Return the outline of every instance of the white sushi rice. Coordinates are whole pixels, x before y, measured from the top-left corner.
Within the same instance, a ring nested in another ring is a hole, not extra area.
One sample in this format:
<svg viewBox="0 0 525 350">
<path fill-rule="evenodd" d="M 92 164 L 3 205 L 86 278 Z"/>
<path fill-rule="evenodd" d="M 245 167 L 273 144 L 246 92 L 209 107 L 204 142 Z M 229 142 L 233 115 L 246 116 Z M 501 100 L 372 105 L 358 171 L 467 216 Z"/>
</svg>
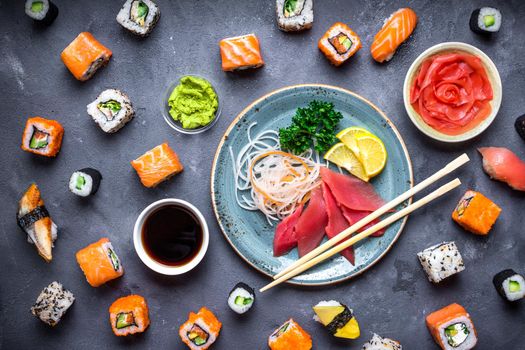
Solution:
<svg viewBox="0 0 525 350">
<path fill-rule="evenodd" d="M 387 338 L 383 338 L 377 334 L 374 333 L 372 338 L 371 339 L 371 340 L 364 344 L 362 350 L 402 350 L 402 347 L 400 343 L 394 340 Z"/>
<path fill-rule="evenodd" d="M 228 299 L 228 304 L 230 308 L 234 311 L 239 314 L 243 314 L 249 310 L 252 307 L 254 299 L 254 295 L 244 288 L 240 287 L 236 287 L 231 293 Z M 251 298 L 252 300 L 251 304 L 241 306 L 236 304 L 235 301 L 238 296 L 245 298 Z"/>
<path fill-rule="evenodd" d="M 58 323 L 69 308 L 73 303 L 75 299 L 73 293 L 63 288 L 62 284 L 56 281 L 54 281 L 41 292 L 31 310 L 32 314 L 40 318 L 44 322 L 54 327 Z"/>
<path fill-rule="evenodd" d="M 515 301 L 525 297 L 525 280 L 521 275 L 517 274 L 514 275 L 504 280 L 503 284 L 503 288 L 508 300 L 511 301 Z M 509 288 L 510 286 L 510 281 L 512 281 L 517 282 L 520 286 L 520 290 L 516 292 L 511 292 Z"/>
<path fill-rule="evenodd" d="M 33 12 L 31 8 L 32 8 L 32 4 L 36 1 L 34 0 L 27 0 L 25 4 L 25 13 L 30 17 L 34 19 L 39 21 L 44 19 L 47 14 L 49 10 L 49 1 L 47 0 L 39 0 L 37 1 L 42 2 L 42 6 L 43 6 L 42 10 L 39 12 Z"/>
<path fill-rule="evenodd" d="M 297 3 L 303 2 L 303 6 L 301 11 L 298 15 L 289 17 L 285 17 L 284 12 L 284 7 L 286 0 L 276 0 L 276 12 L 278 25 L 280 30 L 287 31 L 299 31 L 311 28 L 313 24 L 314 17 L 313 8 L 313 0 L 298 0 Z"/>
<path fill-rule="evenodd" d="M 87 105 L 87 112 L 105 133 L 113 133 L 119 130 L 134 117 L 134 111 L 131 102 L 128 96 L 119 90 L 113 89 L 107 89 L 100 94 L 95 101 Z M 120 103 L 121 108 L 113 118 L 110 121 L 105 114 L 98 108 L 98 104 L 109 101 L 110 100 L 114 100 Z"/>
<path fill-rule="evenodd" d="M 494 8 L 488 7 L 483 7 L 485 8 L 481 8 L 478 17 L 478 27 L 483 30 L 486 31 L 491 32 L 495 32 L 499 31 L 501 24 L 502 17 L 500 11 Z M 495 22 L 493 25 L 489 26 L 490 27 L 485 26 L 484 19 L 485 16 L 494 16 Z"/>
<path fill-rule="evenodd" d="M 116 18 L 117 22 L 123 26 L 126 29 L 137 35 L 143 36 L 147 36 L 153 29 L 158 21 L 160 17 L 160 11 L 157 5 L 153 1 L 149 0 L 141 0 L 148 8 L 148 15 L 147 13 L 144 23 L 144 27 L 136 23 L 130 18 L 131 8 L 132 4 L 134 0 L 127 0 L 119 12 Z"/>
<path fill-rule="evenodd" d="M 450 242 L 445 242 L 432 246 L 417 254 L 420 262 L 427 275 L 430 282 L 438 283 L 444 279 L 464 270 L 465 268 L 461 255 L 454 241 Z"/>
<path fill-rule="evenodd" d="M 477 337 L 475 333 L 473 325 L 469 318 L 465 316 L 459 316 L 449 321 L 444 323 L 439 326 L 439 332 L 441 343 L 445 346 L 444 350 L 469 350 L 475 347 L 477 343 Z M 469 331 L 469 334 L 459 346 L 454 347 L 449 344 L 447 337 L 445 333 L 445 329 L 449 326 L 456 323 L 464 323 Z"/>
<path fill-rule="evenodd" d="M 93 180 L 91 176 L 83 172 L 77 171 L 72 174 L 72 175 L 69 182 L 69 188 L 71 192 L 77 195 L 82 197 L 86 197 L 90 195 L 92 190 L 93 184 Z M 81 189 L 76 188 L 77 181 L 79 177 L 83 177 L 85 182 Z"/>
</svg>

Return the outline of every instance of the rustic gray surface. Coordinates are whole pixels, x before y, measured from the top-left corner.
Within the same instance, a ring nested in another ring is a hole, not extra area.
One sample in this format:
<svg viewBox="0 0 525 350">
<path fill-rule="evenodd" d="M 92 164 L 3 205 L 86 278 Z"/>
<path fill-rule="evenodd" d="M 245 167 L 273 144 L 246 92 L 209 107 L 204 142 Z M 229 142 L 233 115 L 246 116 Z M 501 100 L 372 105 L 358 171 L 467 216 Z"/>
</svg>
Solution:
<svg viewBox="0 0 525 350">
<path fill-rule="evenodd" d="M 50 28 L 37 28 L 24 14 L 22 1 L 0 0 L 0 75 L 3 134 L 0 140 L 0 193 L 4 203 L 0 206 L 1 306 L 0 348 L 5 349 L 67 348 L 72 349 L 106 349 L 129 348 L 184 349 L 177 334 L 179 325 L 186 320 L 188 312 L 206 304 L 223 321 L 223 329 L 214 349 L 265 349 L 268 335 L 285 320 L 293 316 L 313 337 L 315 349 L 357 349 L 375 333 L 399 340 L 408 349 L 437 349 L 424 324 L 425 314 L 456 301 L 468 309 L 479 332 L 479 349 L 525 349 L 523 340 L 525 304 L 510 306 L 501 300 L 491 284 L 492 274 L 510 267 L 525 274 L 524 195 L 489 179 L 482 171 L 476 146 L 506 146 L 525 159 L 525 144 L 513 129 L 513 120 L 523 112 L 525 16 L 524 1 L 408 1 L 421 20 L 413 36 L 386 65 L 374 64 L 368 48 L 384 17 L 408 2 L 326 0 L 316 1 L 314 29 L 297 35 L 280 32 L 275 22 L 274 1 L 157 1 L 163 14 L 149 39 L 136 38 L 114 21 L 122 1 L 55 1 L 61 13 Z M 227 292 L 240 279 L 258 288 L 269 280 L 250 268 L 234 253 L 218 229 L 210 204 L 209 183 L 212 158 L 222 134 L 238 112 L 251 101 L 279 87 L 306 82 L 332 84 L 350 89 L 373 101 L 394 121 L 404 138 L 412 158 L 417 182 L 463 151 L 468 153 L 473 161 L 458 173 L 465 185 L 411 217 L 400 240 L 385 258 L 360 278 L 332 287 L 305 289 L 286 285 L 259 296 L 252 313 L 239 318 L 226 305 Z M 479 47 L 493 59 L 500 72 L 504 89 L 503 103 L 495 123 L 480 137 L 463 145 L 445 146 L 431 141 L 416 130 L 404 111 L 401 88 L 408 66 L 424 49 L 443 41 L 463 41 Z M 134 252 L 131 238 L 134 221 L 140 211 L 152 201 L 168 197 L 182 198 L 195 204 L 206 215 L 212 232 L 208 254 L 198 268 L 184 276 L 167 278 L 146 269 Z M 196 73 L 212 80 L 219 91 L 223 108 L 221 120 L 208 132 L 197 136 L 185 136 L 170 130 L 161 117 L 161 99 L 167 86 L 180 74 Z M 31 181 L 38 182 L 51 215 L 60 227 L 52 264 L 45 264 L 14 222 L 17 201 Z M 115 53 L 109 65 L 87 82 L 77 82 L 60 62 L 59 53 L 80 31 L 89 31 Z M 75 260 L 76 251 L 103 236 L 110 237 L 127 271 L 124 277 L 98 288 L 89 287 Z M 489 237 L 477 237 L 456 226 L 449 217 L 456 202 L 467 187 L 482 191 L 504 209 Z M 186 167 L 184 173 L 154 189 L 143 188 L 128 162 L 165 140 L 178 152 Z M 105 88 L 118 88 L 129 94 L 137 111 L 136 118 L 115 135 L 105 135 L 86 113 L 86 106 Z M 151 326 L 144 335 L 119 339 L 110 332 L 107 308 L 116 298 L 135 292 L 146 297 L 150 308 Z M 415 256 L 418 251 L 444 240 L 456 240 L 465 260 L 466 272 L 436 287 L 428 282 Z M 221 72 L 217 43 L 221 38 L 255 32 L 260 39 L 266 66 L 259 70 L 235 74 Z M 34 114 L 59 120 L 66 129 L 62 149 L 57 159 L 46 159 L 22 151 L 19 146 L 25 120 Z M 362 336 L 358 340 L 346 342 L 334 339 L 312 320 L 312 305 L 323 299 L 337 299 L 353 307 L 361 326 Z M 332 67 L 316 48 L 318 38 L 335 21 L 346 22 L 361 35 L 365 47 L 341 68 Z M 43 287 L 57 279 L 78 298 L 58 327 L 51 328 L 31 316 L 28 310 Z M 499 7 L 503 14 L 502 32 L 487 40 L 469 31 L 468 19 L 472 10 L 485 4 Z M 82 200 L 68 192 L 67 183 L 71 172 L 88 165 L 99 169 L 104 177 L 100 190 L 93 198 Z"/>
</svg>

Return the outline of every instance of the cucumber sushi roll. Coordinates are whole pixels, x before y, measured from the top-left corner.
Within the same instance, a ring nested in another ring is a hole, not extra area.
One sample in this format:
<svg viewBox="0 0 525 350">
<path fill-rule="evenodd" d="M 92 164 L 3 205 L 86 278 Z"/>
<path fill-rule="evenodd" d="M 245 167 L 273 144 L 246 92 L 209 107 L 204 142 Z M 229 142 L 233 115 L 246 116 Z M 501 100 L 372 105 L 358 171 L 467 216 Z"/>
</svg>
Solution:
<svg viewBox="0 0 525 350">
<path fill-rule="evenodd" d="M 86 197 L 92 195 L 96 193 L 99 187 L 102 177 L 99 171 L 95 169 L 89 168 L 84 168 L 73 173 L 70 179 L 69 183 L 69 187 L 70 191 L 74 194 L 82 197 Z"/>
<path fill-rule="evenodd" d="M 484 8 L 477 9 L 471 14 L 470 21 L 470 26 L 471 30 L 477 33 L 482 34 L 491 34 L 499 31 L 501 24 L 502 17 L 500 11 L 497 9 L 489 7 L 482 7 Z"/>
<path fill-rule="evenodd" d="M 55 4 L 50 1 L 46 0 L 27 0 L 25 4 L 25 13 L 37 23 L 41 23 L 45 25 L 50 25 L 55 20 L 58 15 L 58 9 Z"/>
<path fill-rule="evenodd" d="M 128 96 L 119 90 L 113 89 L 107 89 L 100 94 L 95 101 L 87 105 L 87 112 L 105 133 L 113 133 L 119 130 L 129 121 L 134 117 L 134 111 L 131 102 Z"/>
<path fill-rule="evenodd" d="M 249 286 L 243 282 L 239 282 L 233 288 L 229 295 L 228 302 L 229 307 L 235 312 L 239 314 L 243 314 L 247 312 L 253 305 L 255 301 L 255 294 L 253 289 Z"/>
<path fill-rule="evenodd" d="M 525 278 L 511 269 L 507 269 L 502 271 L 495 275 L 493 279 L 493 283 L 498 292 L 505 300 L 513 302 L 521 299 L 525 297 Z"/>
<path fill-rule="evenodd" d="M 313 0 L 276 0 L 276 12 L 279 29 L 286 31 L 301 31 L 312 27 L 314 18 L 313 7 Z"/>
<path fill-rule="evenodd" d="M 127 0 L 118 14 L 116 18 L 117 22 L 132 33 L 143 37 L 148 36 L 155 26 L 160 17 L 160 11 L 157 5 L 152 0 Z"/>
</svg>

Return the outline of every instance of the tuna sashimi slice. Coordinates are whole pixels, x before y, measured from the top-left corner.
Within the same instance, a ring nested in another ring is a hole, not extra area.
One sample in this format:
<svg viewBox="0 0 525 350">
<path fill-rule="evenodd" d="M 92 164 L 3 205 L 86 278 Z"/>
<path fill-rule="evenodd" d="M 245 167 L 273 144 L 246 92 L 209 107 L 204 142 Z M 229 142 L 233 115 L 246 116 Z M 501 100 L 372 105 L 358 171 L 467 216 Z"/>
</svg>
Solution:
<svg viewBox="0 0 525 350">
<path fill-rule="evenodd" d="M 483 166 L 484 170 L 491 178 L 505 182 L 511 187 L 516 190 L 525 191 L 525 162 L 519 158 L 516 154 L 506 148 L 490 147 L 484 147 L 478 149 L 483 158 Z"/>
<path fill-rule="evenodd" d="M 316 187 L 311 193 L 309 203 L 295 226 L 295 231 L 297 239 L 299 256 L 301 257 L 313 250 L 319 245 L 325 233 L 325 228 L 328 223 L 328 218 L 324 201 L 321 187 Z"/>
<path fill-rule="evenodd" d="M 344 230 L 350 226 L 347 221 L 343 215 L 332 194 L 330 190 L 327 185 L 323 183 L 322 185 L 323 195 L 324 200 L 328 217 L 328 224 L 325 229 L 326 234 L 330 238 L 334 237 Z M 355 256 L 353 246 L 352 246 L 340 252 L 341 256 L 344 256 L 353 266 L 355 262 Z"/>
<path fill-rule="evenodd" d="M 338 203 L 348 208 L 359 211 L 374 211 L 386 203 L 383 200 L 375 191 L 374 186 L 355 177 L 342 174 L 332 171 L 325 167 L 321 167 L 320 173 L 321 173 L 322 182 L 327 184 Z"/>
<path fill-rule="evenodd" d="M 351 226 L 353 225 L 362 219 L 370 214 L 372 212 L 364 211 L 358 211 L 348 208 L 344 206 L 341 206 L 342 211 L 344 216 Z M 376 219 L 367 224 L 357 232 L 361 232 L 369 228 L 380 221 Z M 380 237 L 385 233 L 386 229 L 384 228 L 371 235 L 373 237 Z"/>
<path fill-rule="evenodd" d="M 300 217 L 302 213 L 304 205 L 301 205 L 291 214 L 285 218 L 277 225 L 274 237 L 273 246 L 273 255 L 276 257 L 281 256 L 287 253 L 292 249 L 297 246 L 297 239 L 294 228 Z"/>
</svg>

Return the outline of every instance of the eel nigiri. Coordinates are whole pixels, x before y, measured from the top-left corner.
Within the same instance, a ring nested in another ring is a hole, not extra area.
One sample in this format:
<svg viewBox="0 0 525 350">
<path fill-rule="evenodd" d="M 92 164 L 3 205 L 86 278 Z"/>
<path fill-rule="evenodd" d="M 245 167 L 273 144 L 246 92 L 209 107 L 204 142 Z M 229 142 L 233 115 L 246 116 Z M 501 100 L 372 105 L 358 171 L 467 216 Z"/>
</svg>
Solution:
<svg viewBox="0 0 525 350">
<path fill-rule="evenodd" d="M 505 182 L 511 187 L 516 190 L 525 191 L 525 162 L 522 160 L 515 154 L 511 151 L 505 148 L 493 147 L 483 147 L 478 149 L 483 158 L 483 170 L 493 179 Z"/>
<path fill-rule="evenodd" d="M 52 249 L 54 240 L 57 238 L 57 226 L 51 219 L 49 213 L 45 207 L 39 188 L 33 183 L 28 188 L 19 202 L 19 206 L 17 214 L 17 223 L 28 236 L 28 242 L 34 244 L 42 258 L 47 262 L 52 261 Z"/>
<path fill-rule="evenodd" d="M 385 61 L 389 61 L 393 56 L 400 45 L 409 38 L 416 26 L 417 22 L 417 15 L 411 8 L 401 8 L 392 14 L 385 22 L 381 30 L 375 35 L 374 40 L 371 46 L 371 53 L 374 60 L 381 63 Z"/>
</svg>

